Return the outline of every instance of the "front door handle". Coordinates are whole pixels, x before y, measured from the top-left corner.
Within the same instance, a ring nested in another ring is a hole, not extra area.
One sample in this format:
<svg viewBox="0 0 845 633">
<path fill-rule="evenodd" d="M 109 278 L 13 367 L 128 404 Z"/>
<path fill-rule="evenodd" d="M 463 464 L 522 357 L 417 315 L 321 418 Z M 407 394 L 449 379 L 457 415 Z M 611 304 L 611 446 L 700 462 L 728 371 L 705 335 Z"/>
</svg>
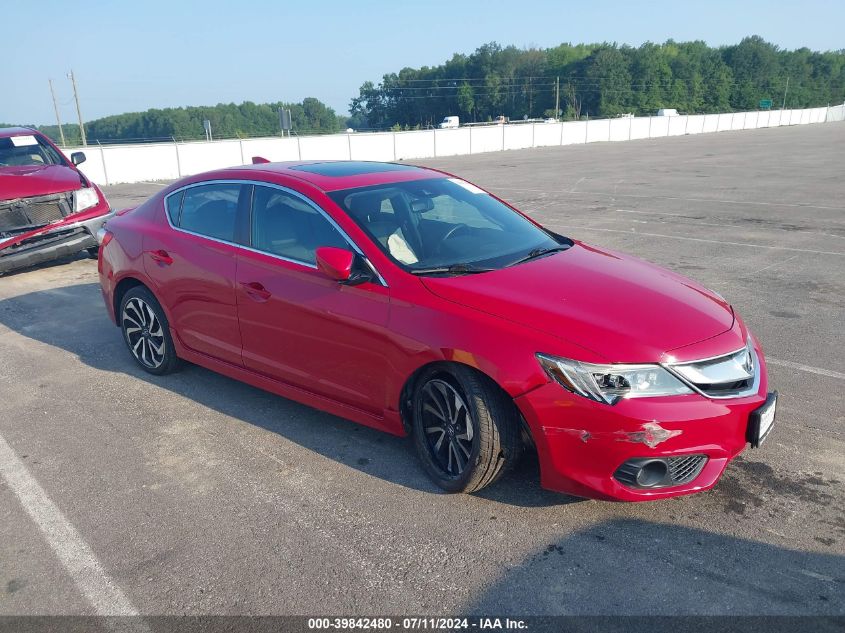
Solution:
<svg viewBox="0 0 845 633">
<path fill-rule="evenodd" d="M 152 259 L 161 265 L 166 266 L 170 266 L 173 262 L 173 258 L 163 249 L 152 251 L 148 251 L 148 253 Z"/>
<path fill-rule="evenodd" d="M 259 282 L 241 282 L 241 286 L 249 297 L 257 301 L 266 301 L 271 297 L 271 293 Z"/>
</svg>

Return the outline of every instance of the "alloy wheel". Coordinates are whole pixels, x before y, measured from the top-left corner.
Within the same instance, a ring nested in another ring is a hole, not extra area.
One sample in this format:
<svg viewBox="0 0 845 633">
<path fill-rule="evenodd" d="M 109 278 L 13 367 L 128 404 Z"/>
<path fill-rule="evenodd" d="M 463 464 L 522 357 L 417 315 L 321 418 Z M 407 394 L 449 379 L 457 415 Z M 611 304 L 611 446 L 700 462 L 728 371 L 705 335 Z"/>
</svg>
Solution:
<svg viewBox="0 0 845 633">
<path fill-rule="evenodd" d="M 165 360 L 166 343 L 163 329 L 160 320 L 151 306 L 140 298 L 134 297 L 125 304 L 122 314 L 122 326 L 130 349 L 136 360 L 146 367 L 153 369 L 159 368 Z"/>
<path fill-rule="evenodd" d="M 472 417 L 462 395 L 449 383 L 440 379 L 432 379 L 425 384 L 422 390 L 422 423 L 428 449 L 435 463 L 447 476 L 456 477 L 461 475 L 468 466 L 472 452 L 472 445 L 474 434 Z"/>
</svg>

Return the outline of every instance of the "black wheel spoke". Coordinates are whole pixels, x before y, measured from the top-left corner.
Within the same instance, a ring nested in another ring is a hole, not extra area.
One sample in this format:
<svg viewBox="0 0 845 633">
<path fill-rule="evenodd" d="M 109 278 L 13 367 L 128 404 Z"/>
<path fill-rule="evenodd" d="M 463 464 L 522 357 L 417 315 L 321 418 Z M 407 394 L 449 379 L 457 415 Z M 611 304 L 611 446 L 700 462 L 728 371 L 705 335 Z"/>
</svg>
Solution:
<svg viewBox="0 0 845 633">
<path fill-rule="evenodd" d="M 472 449 L 472 441 L 474 434 L 471 417 L 463 397 L 453 385 L 443 379 L 432 379 L 422 387 L 422 400 L 420 408 L 422 417 L 421 422 L 430 454 L 435 464 L 449 477 L 460 476 L 465 470 L 470 461 Z"/>
<path fill-rule="evenodd" d="M 133 297 L 125 304 L 121 318 L 122 326 L 131 351 L 137 361 L 147 368 L 156 369 L 164 363 L 166 352 L 166 342 L 162 325 L 160 320 L 152 306 L 138 297 Z"/>
<path fill-rule="evenodd" d="M 471 443 L 467 445 L 461 439 L 458 435 L 455 440 L 456 445 L 458 446 L 465 455 L 466 459 L 470 459 Z"/>
</svg>

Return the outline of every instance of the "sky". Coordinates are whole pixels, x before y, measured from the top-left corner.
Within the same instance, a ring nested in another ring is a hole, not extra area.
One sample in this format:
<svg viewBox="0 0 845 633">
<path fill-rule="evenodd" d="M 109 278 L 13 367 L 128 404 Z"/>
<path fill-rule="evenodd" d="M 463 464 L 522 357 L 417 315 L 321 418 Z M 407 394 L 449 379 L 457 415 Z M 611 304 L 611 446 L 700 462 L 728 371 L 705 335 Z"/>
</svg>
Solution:
<svg viewBox="0 0 845 633">
<path fill-rule="evenodd" d="M 344 115 L 362 83 L 406 67 L 436 66 L 457 53 L 469 53 L 489 41 L 521 47 L 550 47 L 565 42 L 615 42 L 637 46 L 645 42 L 703 40 L 714 46 L 735 43 L 754 33 L 786 49 L 836 50 L 845 48 L 845 0 L 803 0 L 799 3 L 774 0 L 639 1 L 585 0 L 478 1 L 288 0 L 283 1 L 161 0 L 0 0 L 4 41 L 0 75 L 0 123 L 55 124 L 48 79 L 53 79 L 63 123 L 77 121 L 68 71 L 74 70 L 84 120 L 151 108 L 238 102 L 297 102 L 312 95 Z"/>
</svg>

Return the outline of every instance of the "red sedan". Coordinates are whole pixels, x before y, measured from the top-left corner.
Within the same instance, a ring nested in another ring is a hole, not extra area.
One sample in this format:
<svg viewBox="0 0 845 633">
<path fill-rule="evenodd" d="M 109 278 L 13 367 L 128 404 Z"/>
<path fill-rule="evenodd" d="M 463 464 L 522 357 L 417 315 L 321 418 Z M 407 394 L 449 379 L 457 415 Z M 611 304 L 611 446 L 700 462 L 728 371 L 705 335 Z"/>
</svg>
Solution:
<svg viewBox="0 0 845 633">
<path fill-rule="evenodd" d="M 631 501 L 662 498 L 709 489 L 746 445 L 759 446 L 773 426 L 777 394 L 769 393 L 764 358 L 758 342 L 724 299 L 687 278 L 632 257 L 585 244 L 548 231 L 504 202 L 468 182 L 438 171 L 400 164 L 356 162 L 315 162 L 254 165 L 205 173 L 176 182 L 135 209 L 117 214 L 101 232 L 100 277 L 105 303 L 137 364 L 154 375 L 172 372 L 184 360 L 337 415 L 397 435 L 412 434 L 423 467 L 437 484 L 449 492 L 473 492 L 497 480 L 527 448 L 537 450 L 543 487 L 580 496 Z"/>
</svg>

